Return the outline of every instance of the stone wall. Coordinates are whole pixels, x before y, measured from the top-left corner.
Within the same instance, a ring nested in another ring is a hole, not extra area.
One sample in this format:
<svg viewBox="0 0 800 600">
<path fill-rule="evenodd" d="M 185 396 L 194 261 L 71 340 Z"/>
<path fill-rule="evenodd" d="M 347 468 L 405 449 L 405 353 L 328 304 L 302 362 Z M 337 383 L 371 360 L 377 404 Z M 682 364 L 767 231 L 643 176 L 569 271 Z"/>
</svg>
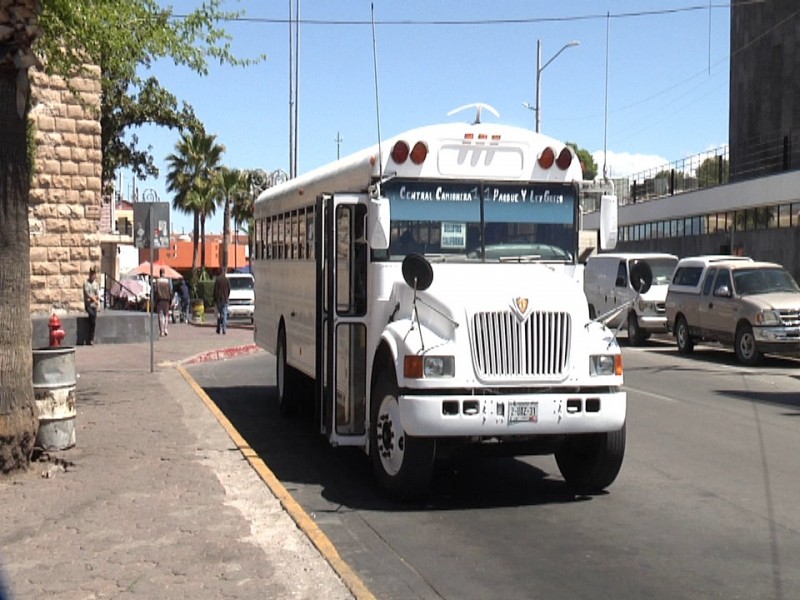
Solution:
<svg viewBox="0 0 800 600">
<path fill-rule="evenodd" d="M 32 71 L 32 105 L 30 117 L 34 127 L 36 147 L 34 173 L 31 186 L 29 216 L 31 248 L 31 311 L 35 314 L 83 311 L 82 287 L 91 266 L 100 267 L 101 250 L 98 234 L 102 201 L 101 185 L 102 171 L 101 135 L 99 116 L 101 90 L 98 69 L 92 69 L 87 77 L 72 79 L 70 87 L 81 94 L 79 99 L 62 78 L 46 76 Z"/>
</svg>

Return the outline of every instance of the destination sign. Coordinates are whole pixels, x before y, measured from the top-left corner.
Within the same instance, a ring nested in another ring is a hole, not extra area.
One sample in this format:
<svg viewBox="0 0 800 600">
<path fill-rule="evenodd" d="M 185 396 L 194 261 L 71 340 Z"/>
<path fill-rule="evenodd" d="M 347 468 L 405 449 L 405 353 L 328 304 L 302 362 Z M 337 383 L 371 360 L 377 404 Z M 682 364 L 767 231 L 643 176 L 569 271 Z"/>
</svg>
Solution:
<svg viewBox="0 0 800 600">
<path fill-rule="evenodd" d="M 482 184 L 457 182 L 403 181 L 394 180 L 384 184 L 383 193 L 390 201 L 393 220 L 421 220 L 463 222 L 479 222 L 481 217 L 481 200 L 484 205 L 484 221 L 492 222 L 573 223 L 575 218 L 575 189 L 569 184 Z"/>
</svg>

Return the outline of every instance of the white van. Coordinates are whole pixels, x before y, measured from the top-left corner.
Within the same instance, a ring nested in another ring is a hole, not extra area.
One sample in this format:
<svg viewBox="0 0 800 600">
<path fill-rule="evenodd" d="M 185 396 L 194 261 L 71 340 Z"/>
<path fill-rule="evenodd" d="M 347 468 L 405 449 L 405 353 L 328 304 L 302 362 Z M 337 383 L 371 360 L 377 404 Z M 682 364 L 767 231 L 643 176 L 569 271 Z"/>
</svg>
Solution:
<svg viewBox="0 0 800 600">
<path fill-rule="evenodd" d="M 626 322 L 629 345 L 639 345 L 654 332 L 662 333 L 667 331 L 665 303 L 668 286 L 678 260 L 675 255 L 660 253 L 608 253 L 590 256 L 587 260 L 584 275 L 584 289 L 589 305 L 589 311 L 592 318 L 601 316 L 626 303 L 632 303 L 627 310 L 622 310 L 608 321 L 608 326 L 617 327 Z M 645 294 L 639 295 L 631 284 L 630 269 L 639 261 L 644 261 L 650 266 L 653 276 L 652 286 Z"/>
<path fill-rule="evenodd" d="M 255 296 L 253 275 L 249 273 L 228 273 L 226 276 L 230 283 L 231 288 L 228 305 L 228 313 L 229 319 L 247 319 L 252 325 L 254 320 Z"/>
</svg>

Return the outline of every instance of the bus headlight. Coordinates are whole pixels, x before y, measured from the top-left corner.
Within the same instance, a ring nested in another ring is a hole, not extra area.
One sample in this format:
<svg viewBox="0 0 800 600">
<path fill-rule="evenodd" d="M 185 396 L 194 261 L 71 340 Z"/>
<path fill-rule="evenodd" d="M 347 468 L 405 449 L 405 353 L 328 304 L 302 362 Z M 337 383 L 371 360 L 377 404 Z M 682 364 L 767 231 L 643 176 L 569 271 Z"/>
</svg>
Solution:
<svg viewBox="0 0 800 600">
<path fill-rule="evenodd" d="M 404 357 L 404 376 L 407 378 L 417 378 L 454 377 L 454 356 L 424 356 L 414 355 Z"/>
<path fill-rule="evenodd" d="M 623 371 L 622 364 L 622 357 L 620 353 L 615 355 L 592 355 L 590 358 L 590 376 L 622 375 Z"/>
<path fill-rule="evenodd" d="M 774 310 L 761 310 L 755 316 L 755 324 L 762 326 L 776 326 L 781 324 L 781 318 L 779 312 Z"/>
</svg>

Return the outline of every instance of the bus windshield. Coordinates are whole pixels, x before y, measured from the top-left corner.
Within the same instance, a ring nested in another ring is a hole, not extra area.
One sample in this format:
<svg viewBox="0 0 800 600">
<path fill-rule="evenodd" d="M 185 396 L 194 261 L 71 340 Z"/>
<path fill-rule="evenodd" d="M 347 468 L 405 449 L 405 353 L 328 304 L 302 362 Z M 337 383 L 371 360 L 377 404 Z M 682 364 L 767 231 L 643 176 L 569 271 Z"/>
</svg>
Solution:
<svg viewBox="0 0 800 600">
<path fill-rule="evenodd" d="M 573 262 L 573 254 L 577 238 L 576 223 L 576 193 L 573 185 L 558 183 L 479 183 L 391 180 L 383 186 L 383 195 L 389 199 L 391 207 L 391 235 L 389 251 L 375 251 L 375 260 L 402 260 L 407 254 L 416 253 L 449 261 L 508 261 L 517 262 L 540 261 Z"/>
</svg>

